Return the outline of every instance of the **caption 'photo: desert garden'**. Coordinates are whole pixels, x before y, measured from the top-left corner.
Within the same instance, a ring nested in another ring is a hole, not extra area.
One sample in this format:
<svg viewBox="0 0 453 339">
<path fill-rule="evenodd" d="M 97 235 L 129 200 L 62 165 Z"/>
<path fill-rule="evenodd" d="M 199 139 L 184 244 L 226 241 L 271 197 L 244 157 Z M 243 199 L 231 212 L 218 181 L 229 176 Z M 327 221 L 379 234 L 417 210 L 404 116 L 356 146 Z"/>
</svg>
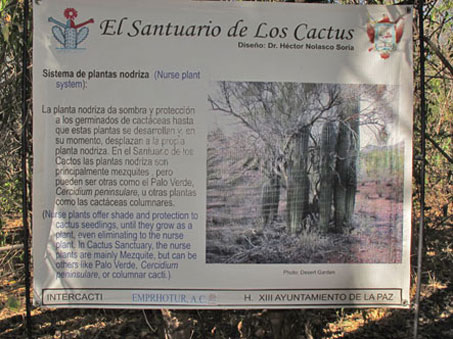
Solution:
<svg viewBox="0 0 453 339">
<path fill-rule="evenodd" d="M 206 263 L 264 263 L 400 263 L 402 258 L 404 150 L 404 141 L 401 135 L 401 122 L 398 116 L 398 87 L 382 85 L 353 85 L 269 82 L 236 82 L 221 81 L 213 83 L 208 99 L 210 119 L 208 130 L 207 167 L 207 198 Z"/>
</svg>

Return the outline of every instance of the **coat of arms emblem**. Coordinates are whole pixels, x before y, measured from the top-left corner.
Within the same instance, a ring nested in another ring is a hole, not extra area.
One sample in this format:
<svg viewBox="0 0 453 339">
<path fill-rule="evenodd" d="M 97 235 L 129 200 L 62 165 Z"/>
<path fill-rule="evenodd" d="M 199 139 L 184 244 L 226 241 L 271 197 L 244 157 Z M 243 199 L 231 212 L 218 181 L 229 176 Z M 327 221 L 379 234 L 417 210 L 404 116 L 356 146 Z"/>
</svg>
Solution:
<svg viewBox="0 0 453 339">
<path fill-rule="evenodd" d="M 402 37 L 404 29 L 404 21 L 403 17 L 399 17 L 396 21 L 392 22 L 387 15 L 384 15 L 382 19 L 374 24 L 370 23 L 367 24 L 367 34 L 371 43 L 374 45 L 368 49 L 371 51 L 376 50 L 380 54 L 381 58 L 385 59 L 389 58 L 391 53 L 395 50 Z"/>
</svg>

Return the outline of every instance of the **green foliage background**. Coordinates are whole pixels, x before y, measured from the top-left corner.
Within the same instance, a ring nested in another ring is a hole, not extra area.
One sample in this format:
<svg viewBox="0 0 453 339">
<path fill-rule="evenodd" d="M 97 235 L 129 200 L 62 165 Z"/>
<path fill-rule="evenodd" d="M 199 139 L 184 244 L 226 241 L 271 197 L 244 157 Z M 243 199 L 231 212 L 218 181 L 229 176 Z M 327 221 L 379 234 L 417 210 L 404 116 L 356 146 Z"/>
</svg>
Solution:
<svg viewBox="0 0 453 339">
<path fill-rule="evenodd" d="M 21 121 L 22 109 L 22 63 L 23 43 L 22 39 L 23 25 L 23 1 L 0 0 L 0 26 L 1 30 L 0 41 L 0 215 L 2 219 L 8 215 L 14 215 L 21 212 L 21 196 L 22 176 L 20 171 L 21 165 L 21 139 L 22 125 Z M 31 50 L 32 38 L 25 42 L 28 52 L 31 57 Z M 27 97 L 27 102 L 31 105 L 31 97 Z M 28 115 L 31 120 L 30 109 Z"/>
</svg>

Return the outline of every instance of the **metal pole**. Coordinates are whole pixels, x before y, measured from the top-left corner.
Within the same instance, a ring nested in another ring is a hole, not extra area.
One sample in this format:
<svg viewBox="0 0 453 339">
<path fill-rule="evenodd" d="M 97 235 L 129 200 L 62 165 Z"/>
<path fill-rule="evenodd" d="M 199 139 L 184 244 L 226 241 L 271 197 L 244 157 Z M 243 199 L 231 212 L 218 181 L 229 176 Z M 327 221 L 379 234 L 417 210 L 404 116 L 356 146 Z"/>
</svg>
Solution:
<svg viewBox="0 0 453 339">
<path fill-rule="evenodd" d="M 28 43 L 29 37 L 28 33 L 29 15 L 29 0 L 25 0 L 23 10 L 22 58 L 22 136 L 21 162 L 22 170 L 22 206 L 23 232 L 24 254 L 25 286 L 26 312 L 26 329 L 28 338 L 32 339 L 32 324 L 31 311 L 30 288 L 30 264 L 29 241 L 30 236 L 29 231 L 28 214 L 29 216 L 28 203 L 27 171 L 28 139 L 28 125 L 29 121 L 28 116 L 28 107 L 27 103 L 29 90 L 29 75 L 28 68 L 29 64 L 28 55 Z"/>
<path fill-rule="evenodd" d="M 424 5 L 424 0 L 419 0 L 418 5 L 419 42 L 420 46 L 420 108 L 421 130 L 421 157 L 420 180 L 421 184 L 420 191 L 420 213 L 418 237 L 418 251 L 417 274 L 415 304 L 414 327 L 414 339 L 418 339 L 418 331 L 420 307 L 420 298 L 422 273 L 424 226 L 425 193 L 425 171 L 426 149 L 425 141 L 426 123 L 426 110 L 425 87 L 425 59 L 424 36 L 424 13 L 423 9 Z"/>
</svg>

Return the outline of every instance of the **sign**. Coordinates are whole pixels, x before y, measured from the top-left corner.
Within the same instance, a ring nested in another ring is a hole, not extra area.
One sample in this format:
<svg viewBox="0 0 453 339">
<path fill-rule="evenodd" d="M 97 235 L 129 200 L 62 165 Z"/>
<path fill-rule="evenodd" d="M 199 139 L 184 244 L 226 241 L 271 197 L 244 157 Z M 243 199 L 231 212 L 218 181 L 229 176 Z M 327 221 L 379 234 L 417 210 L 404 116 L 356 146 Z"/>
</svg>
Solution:
<svg viewBox="0 0 453 339">
<path fill-rule="evenodd" d="M 153 308 L 218 308 L 409 307 L 412 93 L 411 6 L 354 6 L 219 2 L 112 0 L 107 2 L 47 0 L 34 5 L 34 59 L 33 76 L 34 140 L 33 221 L 34 297 L 36 305 L 52 307 Z"/>
</svg>

